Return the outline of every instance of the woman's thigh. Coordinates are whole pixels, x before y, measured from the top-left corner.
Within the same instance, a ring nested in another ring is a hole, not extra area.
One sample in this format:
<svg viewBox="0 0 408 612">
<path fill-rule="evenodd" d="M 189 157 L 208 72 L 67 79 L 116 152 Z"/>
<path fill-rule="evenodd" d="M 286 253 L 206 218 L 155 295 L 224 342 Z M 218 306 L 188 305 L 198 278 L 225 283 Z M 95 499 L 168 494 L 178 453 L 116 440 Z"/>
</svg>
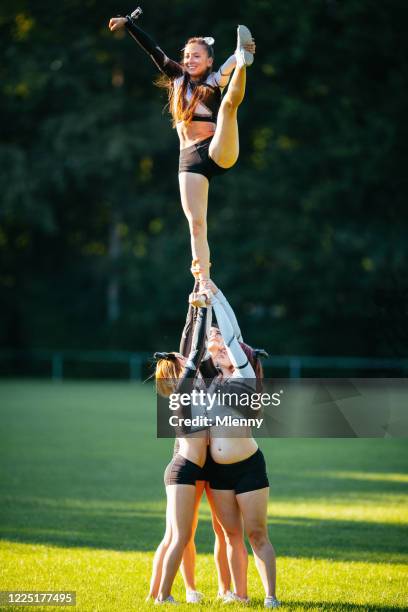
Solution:
<svg viewBox="0 0 408 612">
<path fill-rule="evenodd" d="M 185 214 L 188 219 L 201 219 L 205 220 L 207 213 L 209 182 L 206 177 L 200 174 L 185 172 L 181 172 L 179 175 L 179 183 L 182 206 Z"/>
<path fill-rule="evenodd" d="M 269 497 L 269 487 L 239 494 L 236 497 L 237 503 L 242 514 L 245 530 L 247 534 L 257 529 L 267 528 L 267 509 Z"/>
<path fill-rule="evenodd" d="M 240 509 L 237 502 L 235 492 L 234 490 L 226 490 L 210 489 L 215 514 L 218 521 L 226 533 L 233 534 L 242 533 L 242 521 Z"/>
<path fill-rule="evenodd" d="M 192 533 L 195 510 L 196 493 L 196 489 L 195 485 L 170 485 L 166 486 L 168 510 L 168 516 L 171 526 L 173 536 L 181 534 L 189 539 Z"/>
<path fill-rule="evenodd" d="M 195 495 L 194 504 L 193 527 L 193 533 L 196 530 L 198 522 L 198 515 L 199 507 L 205 486 L 205 482 L 203 481 L 198 481 L 197 480 L 195 490 L 196 488 Z"/>
<path fill-rule="evenodd" d="M 209 155 L 215 163 L 224 168 L 229 168 L 233 166 L 237 160 L 239 155 L 239 134 L 236 109 L 231 110 L 228 104 L 222 103 L 217 119 L 217 126 L 209 148 Z"/>
</svg>

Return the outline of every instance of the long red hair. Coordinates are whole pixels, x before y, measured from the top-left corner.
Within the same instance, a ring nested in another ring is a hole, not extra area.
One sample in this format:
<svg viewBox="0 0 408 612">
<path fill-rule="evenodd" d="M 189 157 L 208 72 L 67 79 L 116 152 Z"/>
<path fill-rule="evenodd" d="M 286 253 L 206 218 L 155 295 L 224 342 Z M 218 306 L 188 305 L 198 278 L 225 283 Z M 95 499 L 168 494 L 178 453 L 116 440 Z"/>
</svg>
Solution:
<svg viewBox="0 0 408 612">
<path fill-rule="evenodd" d="M 187 124 L 191 122 L 196 108 L 199 102 L 204 102 L 208 94 L 208 88 L 203 85 L 208 76 L 213 71 L 210 66 L 198 83 L 192 81 L 188 71 L 184 72 L 182 83 L 178 91 L 177 98 L 175 92 L 174 81 L 165 75 L 161 75 L 155 82 L 156 85 L 166 89 L 168 93 L 168 108 L 173 120 L 172 124 L 174 128 L 178 122 L 183 121 Z M 209 57 L 214 59 L 214 53 L 212 45 L 209 45 L 203 37 L 192 37 L 187 40 L 185 46 L 194 43 L 203 46 L 206 50 Z M 193 92 L 190 101 L 187 101 L 187 91 L 190 85 Z M 184 61 L 182 57 L 181 64 Z"/>
</svg>

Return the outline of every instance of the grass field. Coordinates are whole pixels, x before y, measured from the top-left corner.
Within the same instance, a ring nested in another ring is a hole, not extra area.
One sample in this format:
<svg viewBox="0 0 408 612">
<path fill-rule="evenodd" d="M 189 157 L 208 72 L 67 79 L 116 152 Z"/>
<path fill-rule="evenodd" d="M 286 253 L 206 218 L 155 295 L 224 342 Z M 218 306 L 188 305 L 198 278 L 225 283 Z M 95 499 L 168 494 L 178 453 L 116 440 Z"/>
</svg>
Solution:
<svg viewBox="0 0 408 612">
<path fill-rule="evenodd" d="M 1 429 L 1 495 L 0 590 L 76 590 L 78 611 L 119 611 L 151 609 L 151 604 L 144 604 L 152 557 L 164 529 L 165 501 L 162 475 L 171 453 L 172 441 L 155 439 L 155 398 L 152 386 L 123 383 L 53 383 L 37 381 L 0 382 Z M 285 610 L 403 610 L 408 606 L 407 587 L 407 483 L 407 441 L 399 439 L 266 439 L 259 441 L 267 459 L 270 480 L 269 531 L 278 556 L 278 595 Z M 208 504 L 202 503 L 197 538 L 197 588 L 206 594 L 206 602 L 196 608 L 225 608 L 214 600 L 217 588 L 212 555 L 213 538 Z M 260 582 L 251 556 L 249 574 L 250 608 L 261 608 L 263 600 Z M 180 575 L 174 587 L 175 599 L 185 600 Z M 186 603 L 177 609 L 192 609 Z"/>
</svg>

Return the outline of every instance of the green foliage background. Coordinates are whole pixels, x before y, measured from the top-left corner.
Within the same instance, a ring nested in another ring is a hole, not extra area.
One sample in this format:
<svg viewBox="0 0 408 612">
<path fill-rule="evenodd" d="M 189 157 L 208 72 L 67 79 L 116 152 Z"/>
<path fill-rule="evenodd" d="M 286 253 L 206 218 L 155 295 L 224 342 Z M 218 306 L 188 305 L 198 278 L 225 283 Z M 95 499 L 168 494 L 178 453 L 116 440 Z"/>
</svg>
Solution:
<svg viewBox="0 0 408 612">
<path fill-rule="evenodd" d="M 176 58 L 187 36 L 198 34 L 215 36 L 219 64 L 234 50 L 236 23 L 246 23 L 258 42 L 256 61 L 248 73 L 247 96 L 239 112 L 241 154 L 237 167 L 211 184 L 208 218 L 214 277 L 235 307 L 247 340 L 274 353 L 403 356 L 407 350 L 407 168 L 408 45 L 405 30 L 408 17 L 408 3 L 404 0 L 383 3 L 372 0 L 244 0 L 238 3 L 186 0 L 144 2 L 142 23 L 169 55 Z M 180 206 L 177 180 L 178 140 L 164 112 L 164 93 L 153 86 L 155 68 L 130 37 L 111 34 L 107 27 L 109 17 L 132 10 L 133 4 L 91 0 L 60 2 L 2 1 L 0 18 L 1 80 L 0 211 L 0 342 L 9 347 L 172 349 L 176 346 L 191 285 L 188 227 Z M 118 289 L 114 312 L 108 310 L 108 293 Z"/>
</svg>

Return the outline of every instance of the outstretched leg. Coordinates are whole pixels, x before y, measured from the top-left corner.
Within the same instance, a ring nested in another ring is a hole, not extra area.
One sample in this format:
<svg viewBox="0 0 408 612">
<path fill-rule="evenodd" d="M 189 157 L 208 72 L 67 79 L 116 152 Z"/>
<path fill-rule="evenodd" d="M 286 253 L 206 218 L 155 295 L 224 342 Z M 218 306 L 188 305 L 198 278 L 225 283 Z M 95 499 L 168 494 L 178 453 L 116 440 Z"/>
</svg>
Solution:
<svg viewBox="0 0 408 612">
<path fill-rule="evenodd" d="M 209 148 L 209 155 L 213 161 L 223 168 L 230 168 L 236 163 L 239 153 L 239 138 L 237 116 L 237 111 L 239 106 L 243 100 L 245 94 L 246 78 L 246 66 L 238 66 L 237 64 L 227 91 L 222 101 L 217 120 L 217 127 Z"/>
<path fill-rule="evenodd" d="M 185 172 L 179 173 L 179 182 L 182 206 L 188 221 L 190 230 L 192 257 L 196 262 L 200 280 L 202 279 L 209 278 L 210 254 L 207 238 L 207 221 L 208 191 L 209 183 L 207 178 L 200 174 Z"/>
</svg>

